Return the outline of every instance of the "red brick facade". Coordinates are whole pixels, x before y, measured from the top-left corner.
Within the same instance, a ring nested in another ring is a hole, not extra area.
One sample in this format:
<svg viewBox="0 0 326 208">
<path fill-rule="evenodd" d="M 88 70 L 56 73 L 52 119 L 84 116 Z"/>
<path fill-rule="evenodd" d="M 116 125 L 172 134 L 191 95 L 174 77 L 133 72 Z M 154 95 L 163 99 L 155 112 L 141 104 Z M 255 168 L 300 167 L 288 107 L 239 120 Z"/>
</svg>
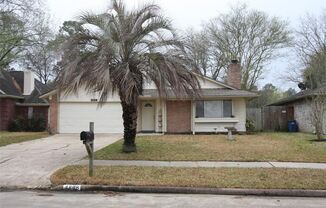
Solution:
<svg viewBox="0 0 326 208">
<path fill-rule="evenodd" d="M 15 109 L 16 99 L 10 98 L 0 98 L 0 130 L 7 130 L 10 123 L 11 123 L 15 116 Z"/>
<path fill-rule="evenodd" d="M 48 118 L 48 106 L 30 106 L 33 110 L 32 117 L 37 118 L 43 118 L 47 120 Z M 29 106 L 20 106 L 16 106 L 16 117 L 19 117 L 28 118 L 28 110 Z"/>
<path fill-rule="evenodd" d="M 17 99 L 9 98 L 0 98 L 0 130 L 4 130 L 4 131 L 8 130 L 8 128 L 11 122 L 15 119 L 19 117 L 28 118 L 28 110 L 29 106 L 24 106 L 20 106 L 16 105 L 17 101 Z M 31 106 L 33 109 L 32 117 L 37 118 L 45 118 L 47 123 L 48 115 L 48 106 Z"/>
<path fill-rule="evenodd" d="M 167 132 L 170 133 L 190 133 L 191 131 L 191 101 L 168 101 L 166 102 L 167 112 Z"/>
</svg>

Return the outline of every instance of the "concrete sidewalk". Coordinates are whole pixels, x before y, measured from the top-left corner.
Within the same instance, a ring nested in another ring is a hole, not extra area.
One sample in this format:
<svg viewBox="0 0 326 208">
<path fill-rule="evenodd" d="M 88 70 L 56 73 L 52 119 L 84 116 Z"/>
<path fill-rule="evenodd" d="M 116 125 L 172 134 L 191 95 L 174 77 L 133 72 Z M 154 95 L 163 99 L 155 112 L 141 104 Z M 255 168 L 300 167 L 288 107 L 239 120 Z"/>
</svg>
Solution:
<svg viewBox="0 0 326 208">
<path fill-rule="evenodd" d="M 210 167 L 210 168 L 214 167 L 218 168 L 225 167 L 232 168 L 230 167 L 243 168 L 297 168 L 318 169 L 322 169 L 326 170 L 326 163 L 308 163 L 286 162 L 226 162 L 220 161 L 222 162 L 206 161 L 152 161 L 130 160 L 95 160 L 94 163 L 95 165 L 104 166 L 141 166 L 164 167 Z M 75 164 L 88 165 L 88 160 L 81 160 Z"/>
<path fill-rule="evenodd" d="M 0 187 L 12 187 L 12 186 L 28 188 L 42 188 L 50 186 L 50 181 L 49 179 L 51 174 L 58 169 L 81 160 L 87 155 L 86 149 L 80 140 L 78 134 L 60 134 L 44 138 L 0 147 Z M 96 134 L 95 145 L 95 150 L 102 148 L 122 138 L 120 134 Z"/>
</svg>

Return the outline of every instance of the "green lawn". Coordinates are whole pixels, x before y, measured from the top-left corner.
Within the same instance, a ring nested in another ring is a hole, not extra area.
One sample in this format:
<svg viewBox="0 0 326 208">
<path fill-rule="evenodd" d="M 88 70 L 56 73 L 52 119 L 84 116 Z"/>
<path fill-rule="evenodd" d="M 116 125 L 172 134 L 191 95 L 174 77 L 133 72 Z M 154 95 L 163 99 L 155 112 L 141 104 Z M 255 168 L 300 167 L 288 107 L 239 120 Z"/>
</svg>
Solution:
<svg viewBox="0 0 326 208">
<path fill-rule="evenodd" d="M 47 137 L 49 134 L 46 132 L 5 132 L 1 131 L 0 134 L 0 147 L 3 146 L 15 143 L 18 143 L 31 140 Z"/>
<path fill-rule="evenodd" d="M 326 142 L 313 142 L 309 140 L 314 139 L 314 135 L 301 133 L 262 133 L 253 135 L 236 135 L 236 141 L 228 141 L 226 135 L 174 135 L 152 136 L 145 136 L 137 137 L 136 141 L 138 152 L 127 154 L 121 152 L 122 140 L 108 146 L 96 152 L 95 158 L 101 160 L 107 160 L 111 159 L 122 160 L 143 160 L 182 161 L 285 161 L 308 162 L 326 162 Z"/>
<path fill-rule="evenodd" d="M 53 185 L 71 184 L 112 185 L 130 185 L 153 186 L 199 187 L 239 188 L 283 189 L 326 189 L 326 170 L 306 169 L 261 168 L 186 168 L 164 167 L 139 167 L 131 166 L 127 167 L 115 166 L 95 166 L 94 177 L 88 177 L 88 170 L 86 166 L 68 166 L 54 173 L 51 177 L 51 181 Z"/>
</svg>

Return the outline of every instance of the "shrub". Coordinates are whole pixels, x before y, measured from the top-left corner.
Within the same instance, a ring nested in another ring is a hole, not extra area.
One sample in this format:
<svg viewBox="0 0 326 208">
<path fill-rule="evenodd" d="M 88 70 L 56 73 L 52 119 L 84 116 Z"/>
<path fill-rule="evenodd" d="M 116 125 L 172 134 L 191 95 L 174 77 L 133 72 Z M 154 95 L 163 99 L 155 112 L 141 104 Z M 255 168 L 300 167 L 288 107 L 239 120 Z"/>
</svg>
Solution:
<svg viewBox="0 0 326 208">
<path fill-rule="evenodd" d="M 255 126 L 254 121 L 250 119 L 246 119 L 246 126 L 245 124 L 246 128 L 246 131 L 249 132 L 254 132 L 255 130 Z"/>
<path fill-rule="evenodd" d="M 36 132 L 45 131 L 46 129 L 46 119 L 41 117 L 39 118 L 34 118 L 28 119 L 20 117 L 15 119 L 14 119 L 9 126 L 8 130 L 13 132 L 14 130 L 15 132 L 24 131 Z"/>
<path fill-rule="evenodd" d="M 9 124 L 8 131 L 14 132 L 25 131 L 26 131 L 28 124 L 27 120 L 22 117 L 19 117 L 15 119 Z"/>
<path fill-rule="evenodd" d="M 46 119 L 39 117 L 41 118 L 32 118 L 27 122 L 29 123 L 27 131 L 35 131 L 33 132 L 45 131 L 46 129 Z"/>
</svg>

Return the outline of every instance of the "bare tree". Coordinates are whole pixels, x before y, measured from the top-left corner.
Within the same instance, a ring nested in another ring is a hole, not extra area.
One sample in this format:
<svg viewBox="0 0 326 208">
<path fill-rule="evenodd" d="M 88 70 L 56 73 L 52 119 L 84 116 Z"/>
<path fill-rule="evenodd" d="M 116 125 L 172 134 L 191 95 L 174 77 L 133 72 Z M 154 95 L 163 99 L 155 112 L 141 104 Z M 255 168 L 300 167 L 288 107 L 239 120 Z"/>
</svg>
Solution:
<svg viewBox="0 0 326 208">
<path fill-rule="evenodd" d="M 43 19 L 43 24 L 38 25 L 38 28 L 34 28 L 35 31 L 40 31 L 36 42 L 30 46 L 26 47 L 19 61 L 24 68 L 28 70 L 33 71 L 37 76 L 39 80 L 45 84 L 51 79 L 55 78 L 55 74 L 56 64 L 59 58 L 56 48 L 58 47 L 55 43 L 54 37 L 54 33 L 49 27 L 49 19 L 44 16 Z"/>
<path fill-rule="evenodd" d="M 44 13 L 41 8 L 42 3 L 38 0 L 1 0 L 0 3 L 0 68 L 7 68 L 11 63 L 15 61 L 25 52 L 26 48 L 34 44 L 38 41 L 39 35 L 41 35 L 43 31 L 38 30 L 43 23 L 43 19 Z"/>
<path fill-rule="evenodd" d="M 34 72 L 40 81 L 46 84 L 53 78 L 54 78 L 55 73 L 54 69 L 56 66 L 57 60 L 58 60 L 56 55 L 53 49 L 49 47 L 50 46 L 47 43 L 43 44 L 39 44 L 36 46 L 32 47 L 28 49 L 24 56 L 23 63 L 23 64 L 26 68 L 27 69 Z"/>
<path fill-rule="evenodd" d="M 321 140 L 323 139 L 324 127 L 324 121 L 326 109 L 326 86 L 324 89 L 320 88 L 319 89 L 316 93 L 316 94 L 312 96 L 311 101 L 311 108 L 310 119 L 311 123 L 315 129 L 317 140 Z"/>
<path fill-rule="evenodd" d="M 302 81 L 308 89 L 312 90 L 312 96 L 307 99 L 307 102 L 311 103 L 311 114 L 310 119 L 311 123 L 315 129 L 315 132 L 318 140 L 322 139 L 323 130 L 324 126 L 324 120 L 326 108 L 326 11 L 325 9 L 319 17 L 310 15 L 306 15 L 306 17 L 302 18 L 300 28 L 296 33 L 295 48 L 300 62 L 301 68 L 302 66 L 300 76 Z"/>
<path fill-rule="evenodd" d="M 190 29 L 185 33 L 187 34 L 186 38 L 187 52 L 191 59 L 193 59 L 195 63 L 201 70 L 203 75 L 206 76 L 210 76 L 211 72 L 210 71 L 212 65 L 210 55 L 209 53 L 210 45 L 209 41 L 205 34 L 201 32 L 197 33 Z"/>
<path fill-rule="evenodd" d="M 270 17 L 265 13 L 254 10 L 249 10 L 246 5 L 243 4 L 239 6 L 231 7 L 230 12 L 220 15 L 205 25 L 203 31 L 209 41 L 209 63 L 214 63 L 211 66 L 211 75 L 215 80 L 219 76 L 223 75 L 223 71 L 225 71 L 231 59 L 238 59 L 242 67 L 242 89 L 254 89 L 257 82 L 262 76 L 268 63 L 279 56 L 278 50 L 287 47 L 290 41 L 290 34 L 287 23 L 275 17 Z"/>
<path fill-rule="evenodd" d="M 305 18 L 301 19 L 301 23 L 300 28 L 297 32 L 295 44 L 297 53 L 301 66 L 302 66 L 300 74 L 303 82 L 310 88 L 315 88 L 320 85 L 326 83 L 326 11 L 325 9 L 319 17 L 308 15 Z"/>
</svg>

